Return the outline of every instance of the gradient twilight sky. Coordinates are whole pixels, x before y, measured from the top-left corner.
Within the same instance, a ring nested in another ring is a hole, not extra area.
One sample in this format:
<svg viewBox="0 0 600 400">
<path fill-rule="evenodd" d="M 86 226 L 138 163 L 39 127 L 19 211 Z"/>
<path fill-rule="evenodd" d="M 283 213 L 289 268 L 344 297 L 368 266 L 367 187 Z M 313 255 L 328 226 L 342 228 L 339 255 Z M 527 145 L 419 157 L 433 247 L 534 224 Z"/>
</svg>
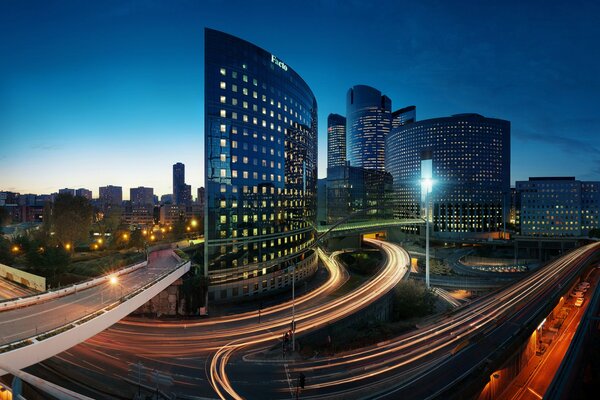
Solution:
<svg viewBox="0 0 600 400">
<path fill-rule="evenodd" d="M 29 193 L 50 193 L 64 187 L 92 189 L 97 197 L 99 185 L 122 185 L 127 199 L 129 186 L 153 186 L 156 194 L 171 193 L 171 167 L 176 161 L 186 163 L 186 182 L 192 185 L 194 196 L 203 179 L 203 27 L 223 30 L 271 51 L 300 74 L 316 94 L 319 108 L 319 177 L 326 176 L 326 116 L 332 112 L 345 114 L 345 92 L 356 83 L 377 87 L 391 98 L 394 110 L 414 103 L 419 119 L 471 112 L 512 121 L 512 182 L 534 176 L 573 176 L 585 180 L 600 180 L 600 23 L 600 2 L 594 1 L 414 1 L 323 0 L 319 1 L 95 1 L 0 1 L 0 189 Z"/>
</svg>

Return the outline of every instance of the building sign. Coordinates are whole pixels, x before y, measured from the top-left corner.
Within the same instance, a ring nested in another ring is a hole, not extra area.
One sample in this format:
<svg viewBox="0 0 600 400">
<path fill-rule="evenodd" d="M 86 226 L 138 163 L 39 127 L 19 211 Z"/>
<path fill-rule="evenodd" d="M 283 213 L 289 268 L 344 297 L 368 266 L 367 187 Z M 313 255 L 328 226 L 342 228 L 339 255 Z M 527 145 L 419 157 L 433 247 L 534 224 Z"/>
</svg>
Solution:
<svg viewBox="0 0 600 400">
<path fill-rule="evenodd" d="M 281 68 L 285 71 L 289 70 L 288 69 L 288 66 L 283 62 L 276 57 L 275 55 L 271 55 L 271 62 L 275 64 Z"/>
</svg>

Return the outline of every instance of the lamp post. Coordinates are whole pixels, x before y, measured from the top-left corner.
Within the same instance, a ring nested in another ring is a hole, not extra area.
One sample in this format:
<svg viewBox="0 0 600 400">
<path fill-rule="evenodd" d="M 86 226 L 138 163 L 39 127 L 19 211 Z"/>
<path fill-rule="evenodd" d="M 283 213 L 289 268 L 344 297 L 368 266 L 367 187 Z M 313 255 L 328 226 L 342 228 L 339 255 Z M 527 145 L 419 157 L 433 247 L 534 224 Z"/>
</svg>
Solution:
<svg viewBox="0 0 600 400">
<path fill-rule="evenodd" d="M 123 301 L 123 285 L 120 283 L 119 282 L 117 276 L 114 276 L 114 275 L 110 278 L 110 283 L 114 286 L 116 285 L 120 286 L 121 294 L 121 301 Z"/>
<path fill-rule="evenodd" d="M 424 150 L 421 154 L 421 200 L 425 202 L 425 213 L 426 235 L 426 287 L 430 290 L 430 240 L 429 236 L 430 200 L 429 196 L 433 185 L 433 177 L 432 154 L 431 150 Z"/>
</svg>

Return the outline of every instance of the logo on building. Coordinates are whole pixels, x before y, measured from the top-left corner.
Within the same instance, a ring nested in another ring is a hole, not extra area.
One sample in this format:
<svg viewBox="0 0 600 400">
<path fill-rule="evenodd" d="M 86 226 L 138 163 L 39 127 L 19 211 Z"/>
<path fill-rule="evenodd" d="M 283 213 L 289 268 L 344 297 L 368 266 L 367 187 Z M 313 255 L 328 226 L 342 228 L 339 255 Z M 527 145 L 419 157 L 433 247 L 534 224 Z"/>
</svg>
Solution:
<svg viewBox="0 0 600 400">
<path fill-rule="evenodd" d="M 288 69 L 287 65 L 283 62 L 278 59 L 275 55 L 271 55 L 271 62 L 275 64 L 281 68 L 285 71 L 289 70 Z"/>
</svg>

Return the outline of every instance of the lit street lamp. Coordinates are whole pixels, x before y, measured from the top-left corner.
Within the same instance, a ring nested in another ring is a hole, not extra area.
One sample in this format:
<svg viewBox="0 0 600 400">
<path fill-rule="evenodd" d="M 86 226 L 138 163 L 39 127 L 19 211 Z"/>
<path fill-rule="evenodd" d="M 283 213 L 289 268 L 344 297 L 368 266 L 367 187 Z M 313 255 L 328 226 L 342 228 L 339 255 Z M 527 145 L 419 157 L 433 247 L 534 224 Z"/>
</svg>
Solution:
<svg viewBox="0 0 600 400">
<path fill-rule="evenodd" d="M 432 190 L 433 182 L 432 171 L 433 173 L 432 160 L 432 155 L 431 151 L 423 151 L 421 155 L 421 198 L 425 203 L 425 214 L 426 236 L 426 287 L 430 290 L 430 243 L 429 230 L 430 208 L 430 194 Z"/>
<path fill-rule="evenodd" d="M 121 301 L 123 301 L 123 286 L 118 280 L 117 276 L 113 275 L 112 277 L 111 275 L 110 281 L 111 285 L 116 286 L 116 285 L 120 286 L 121 294 Z"/>
</svg>

